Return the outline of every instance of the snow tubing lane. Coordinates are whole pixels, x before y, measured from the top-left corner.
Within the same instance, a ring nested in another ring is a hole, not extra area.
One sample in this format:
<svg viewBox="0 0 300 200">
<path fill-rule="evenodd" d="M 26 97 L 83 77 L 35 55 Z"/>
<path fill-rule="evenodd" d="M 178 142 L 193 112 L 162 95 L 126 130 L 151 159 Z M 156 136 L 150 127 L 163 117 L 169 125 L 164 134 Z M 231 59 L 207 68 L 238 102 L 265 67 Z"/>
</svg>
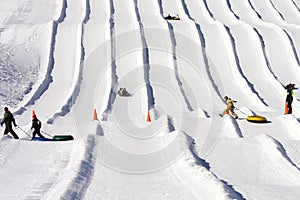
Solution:
<svg viewBox="0 0 300 200">
<path fill-rule="evenodd" d="M 73 136 L 71 135 L 57 135 L 53 136 L 53 139 L 51 140 L 56 141 L 63 141 L 74 140 Z"/>
<path fill-rule="evenodd" d="M 263 123 L 267 122 L 267 119 L 265 117 L 261 116 L 248 116 L 246 119 L 247 121 L 257 123 Z"/>
</svg>

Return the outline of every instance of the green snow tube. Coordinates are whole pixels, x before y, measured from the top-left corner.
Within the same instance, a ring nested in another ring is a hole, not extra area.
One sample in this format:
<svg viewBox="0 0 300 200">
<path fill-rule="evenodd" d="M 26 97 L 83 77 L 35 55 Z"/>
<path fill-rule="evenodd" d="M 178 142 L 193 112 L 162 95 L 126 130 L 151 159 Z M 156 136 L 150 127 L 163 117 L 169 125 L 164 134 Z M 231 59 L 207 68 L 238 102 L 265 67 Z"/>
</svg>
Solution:
<svg viewBox="0 0 300 200">
<path fill-rule="evenodd" d="M 57 135 L 53 136 L 52 140 L 55 141 L 63 141 L 74 140 L 74 139 L 72 135 Z"/>
</svg>

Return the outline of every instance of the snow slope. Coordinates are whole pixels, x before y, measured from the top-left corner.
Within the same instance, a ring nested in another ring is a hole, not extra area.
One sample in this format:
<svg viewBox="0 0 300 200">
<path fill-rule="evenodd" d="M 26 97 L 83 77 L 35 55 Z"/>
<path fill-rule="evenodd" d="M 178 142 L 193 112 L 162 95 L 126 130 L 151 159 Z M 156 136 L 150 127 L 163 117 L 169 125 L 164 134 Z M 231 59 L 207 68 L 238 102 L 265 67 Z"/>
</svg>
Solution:
<svg viewBox="0 0 300 200">
<path fill-rule="evenodd" d="M 300 124 L 299 93 L 295 91 L 292 115 L 284 115 L 285 85 L 292 82 L 300 86 L 300 4 L 299 0 L 175 0 L 131 0 L 127 1 L 107 0 L 88 0 L 82 1 L 60 0 L 51 1 L 39 0 L 2 0 L 0 8 L 0 96 L 2 108 L 7 105 L 14 114 L 19 127 L 16 131 L 21 140 L 15 140 L 10 136 L 3 136 L 0 142 L 0 199 L 185 199 L 281 199 L 295 199 L 299 198 L 300 172 Z M 64 134 L 74 135 L 75 140 L 64 142 L 47 142 L 31 141 L 31 114 L 33 109 L 43 123 L 42 132 L 46 137 Z M 224 108 L 225 94 L 236 100 L 238 120 L 228 115 L 222 118 L 218 115 Z M 245 118 L 254 114 L 266 116 L 269 122 L 262 124 L 249 123 Z M 126 87 L 132 97 L 120 97 L 117 93 L 120 87 Z M 168 14 L 179 15 L 180 20 L 164 20 Z M 92 120 L 94 108 L 99 120 Z M 151 122 L 146 121 L 149 110 Z"/>
</svg>

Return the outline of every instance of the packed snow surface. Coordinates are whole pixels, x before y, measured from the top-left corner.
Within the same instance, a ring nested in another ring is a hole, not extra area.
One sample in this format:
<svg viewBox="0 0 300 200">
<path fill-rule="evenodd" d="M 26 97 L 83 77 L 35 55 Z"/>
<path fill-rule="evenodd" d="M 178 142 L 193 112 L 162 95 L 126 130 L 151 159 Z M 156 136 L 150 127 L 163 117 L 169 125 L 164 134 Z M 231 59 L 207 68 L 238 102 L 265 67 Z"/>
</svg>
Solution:
<svg viewBox="0 0 300 200">
<path fill-rule="evenodd" d="M 6 105 L 14 115 L 18 126 L 14 129 L 21 139 L 15 140 L 9 134 L 0 138 L 0 199 L 67 199 L 182 200 L 215 200 L 226 199 L 291 200 L 300 199 L 300 94 L 296 89 L 293 104 L 293 114 L 283 115 L 286 93 L 284 86 L 290 83 L 300 86 L 300 0 L 292 0 L 123 0 L 0 0 L 0 89 L 1 111 Z M 55 135 L 73 135 L 74 141 L 32 141 L 31 119 L 33 110 L 42 122 L 42 134 L 50 139 Z M 231 115 L 219 116 L 225 107 L 224 95 L 237 101 L 235 110 L 240 118 L 234 119 Z M 267 123 L 251 123 L 245 119 L 251 115 L 259 115 L 267 118 Z M 126 97 L 118 95 L 119 88 L 126 88 L 130 95 Z M 180 16 L 180 20 L 165 20 L 167 14 Z"/>
</svg>

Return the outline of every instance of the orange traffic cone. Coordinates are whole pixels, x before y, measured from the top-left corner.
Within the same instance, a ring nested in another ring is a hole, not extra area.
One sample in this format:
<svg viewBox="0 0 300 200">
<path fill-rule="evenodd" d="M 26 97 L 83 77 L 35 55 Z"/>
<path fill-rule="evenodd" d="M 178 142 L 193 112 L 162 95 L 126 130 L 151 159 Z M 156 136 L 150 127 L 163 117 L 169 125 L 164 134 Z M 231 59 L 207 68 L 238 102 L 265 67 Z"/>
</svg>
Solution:
<svg viewBox="0 0 300 200">
<path fill-rule="evenodd" d="M 147 122 L 151 122 L 150 112 L 148 110 L 147 117 Z"/>
<path fill-rule="evenodd" d="M 97 120 L 98 122 L 98 119 L 96 109 L 94 109 L 93 119 L 94 121 Z"/>
<path fill-rule="evenodd" d="M 283 114 L 288 114 L 289 110 L 288 105 L 288 103 L 285 103 L 285 113 Z"/>
<path fill-rule="evenodd" d="M 36 115 L 34 110 L 32 110 L 32 118 L 36 118 Z"/>
</svg>

